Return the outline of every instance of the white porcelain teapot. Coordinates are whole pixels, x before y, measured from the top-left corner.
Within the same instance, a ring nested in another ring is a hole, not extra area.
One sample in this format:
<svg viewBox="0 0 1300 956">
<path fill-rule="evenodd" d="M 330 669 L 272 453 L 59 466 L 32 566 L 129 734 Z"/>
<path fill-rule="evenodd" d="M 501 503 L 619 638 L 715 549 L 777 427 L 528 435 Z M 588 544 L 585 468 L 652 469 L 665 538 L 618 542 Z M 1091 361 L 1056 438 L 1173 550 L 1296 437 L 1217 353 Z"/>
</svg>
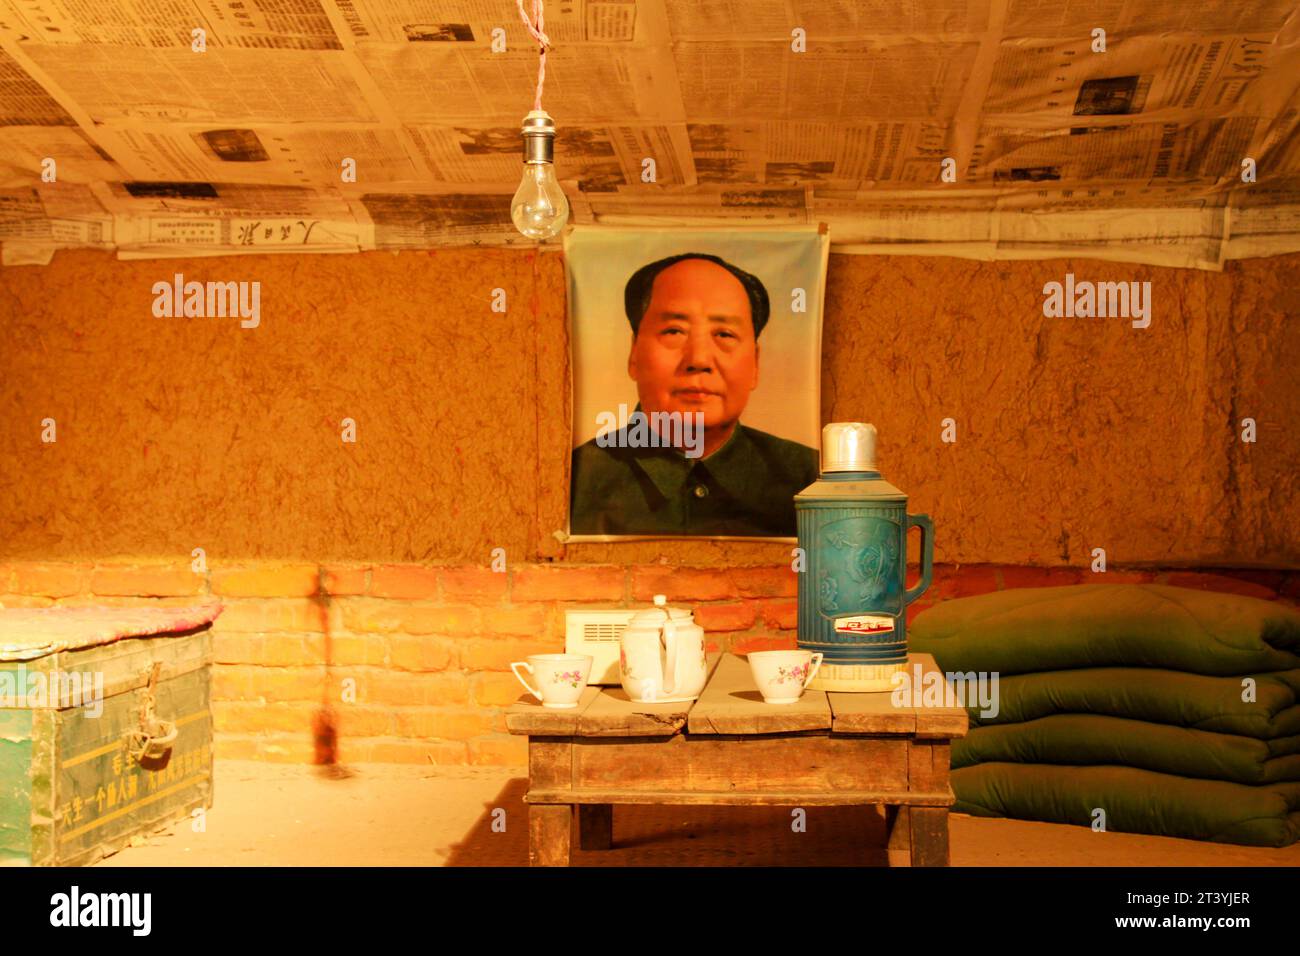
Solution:
<svg viewBox="0 0 1300 956">
<path fill-rule="evenodd" d="M 697 698 L 706 685 L 707 673 L 704 630 L 694 622 L 690 610 L 667 607 L 665 595 L 655 595 L 653 607 L 636 613 L 622 633 L 620 656 L 620 676 L 623 688 L 631 700 L 641 703 L 684 701 Z"/>
</svg>

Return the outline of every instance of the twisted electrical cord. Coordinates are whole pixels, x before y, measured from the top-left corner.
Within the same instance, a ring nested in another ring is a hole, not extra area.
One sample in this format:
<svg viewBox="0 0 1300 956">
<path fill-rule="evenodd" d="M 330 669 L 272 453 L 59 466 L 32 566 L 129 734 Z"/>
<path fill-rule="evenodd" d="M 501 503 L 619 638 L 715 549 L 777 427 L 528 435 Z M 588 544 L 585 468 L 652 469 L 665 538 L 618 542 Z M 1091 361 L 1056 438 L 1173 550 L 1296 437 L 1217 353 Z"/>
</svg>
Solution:
<svg viewBox="0 0 1300 956">
<path fill-rule="evenodd" d="M 532 5 L 533 14 L 531 19 L 525 11 L 524 6 L 524 0 L 516 0 L 521 19 L 529 33 L 539 45 L 539 65 L 534 110 L 541 111 L 542 95 L 545 76 L 545 68 L 546 54 L 551 45 L 549 38 L 544 31 L 544 9 L 543 0 L 533 0 Z"/>
</svg>

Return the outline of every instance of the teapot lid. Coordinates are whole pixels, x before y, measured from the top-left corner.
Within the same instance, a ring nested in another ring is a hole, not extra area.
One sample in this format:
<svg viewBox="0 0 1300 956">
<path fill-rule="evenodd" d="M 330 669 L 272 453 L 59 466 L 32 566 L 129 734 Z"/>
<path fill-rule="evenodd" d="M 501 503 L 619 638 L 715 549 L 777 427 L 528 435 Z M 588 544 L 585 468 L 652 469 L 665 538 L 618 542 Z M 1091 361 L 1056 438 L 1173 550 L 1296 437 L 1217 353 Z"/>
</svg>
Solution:
<svg viewBox="0 0 1300 956">
<path fill-rule="evenodd" d="M 657 627 L 668 621 L 681 622 L 690 622 L 694 619 L 690 610 L 679 608 L 671 608 L 666 605 L 666 595 L 659 594 L 654 596 L 654 606 L 640 610 L 634 614 L 629 622 L 629 626 L 644 626 Z"/>
</svg>

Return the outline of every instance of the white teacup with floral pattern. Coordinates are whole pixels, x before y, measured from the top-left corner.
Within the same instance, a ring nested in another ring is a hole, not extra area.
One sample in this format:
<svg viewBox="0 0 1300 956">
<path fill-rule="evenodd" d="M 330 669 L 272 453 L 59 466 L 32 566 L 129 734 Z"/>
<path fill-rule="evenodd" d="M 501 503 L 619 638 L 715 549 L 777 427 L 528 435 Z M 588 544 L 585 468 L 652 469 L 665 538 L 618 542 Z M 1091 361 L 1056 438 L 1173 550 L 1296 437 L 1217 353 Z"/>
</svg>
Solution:
<svg viewBox="0 0 1300 956">
<path fill-rule="evenodd" d="M 751 652 L 748 657 L 754 681 L 767 704 L 792 704 L 797 702 L 819 668 L 823 658 L 823 654 L 802 650 L 775 650 Z"/>
<path fill-rule="evenodd" d="M 510 663 L 511 670 L 528 691 L 548 708 L 563 709 L 575 708 L 579 698 L 586 687 L 593 661 L 591 655 L 559 654 L 534 654 L 525 661 Z M 526 669 L 535 679 L 537 687 L 532 687 L 520 672 L 520 668 Z"/>
</svg>

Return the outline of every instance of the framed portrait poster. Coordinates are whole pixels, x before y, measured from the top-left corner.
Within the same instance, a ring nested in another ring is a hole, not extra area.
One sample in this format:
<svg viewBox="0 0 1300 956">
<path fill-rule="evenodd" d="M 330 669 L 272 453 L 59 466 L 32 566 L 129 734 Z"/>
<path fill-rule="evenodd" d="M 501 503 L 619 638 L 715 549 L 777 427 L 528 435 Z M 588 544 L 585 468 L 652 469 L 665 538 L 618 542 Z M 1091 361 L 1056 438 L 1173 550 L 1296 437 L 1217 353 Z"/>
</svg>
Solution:
<svg viewBox="0 0 1300 956">
<path fill-rule="evenodd" d="M 569 537 L 576 541 L 656 537 L 791 539 L 796 535 L 793 495 L 817 479 L 820 426 L 821 328 L 829 236 L 816 226 L 792 228 L 624 228 L 591 226 L 572 229 L 565 241 L 573 378 L 573 405 Z"/>
</svg>

